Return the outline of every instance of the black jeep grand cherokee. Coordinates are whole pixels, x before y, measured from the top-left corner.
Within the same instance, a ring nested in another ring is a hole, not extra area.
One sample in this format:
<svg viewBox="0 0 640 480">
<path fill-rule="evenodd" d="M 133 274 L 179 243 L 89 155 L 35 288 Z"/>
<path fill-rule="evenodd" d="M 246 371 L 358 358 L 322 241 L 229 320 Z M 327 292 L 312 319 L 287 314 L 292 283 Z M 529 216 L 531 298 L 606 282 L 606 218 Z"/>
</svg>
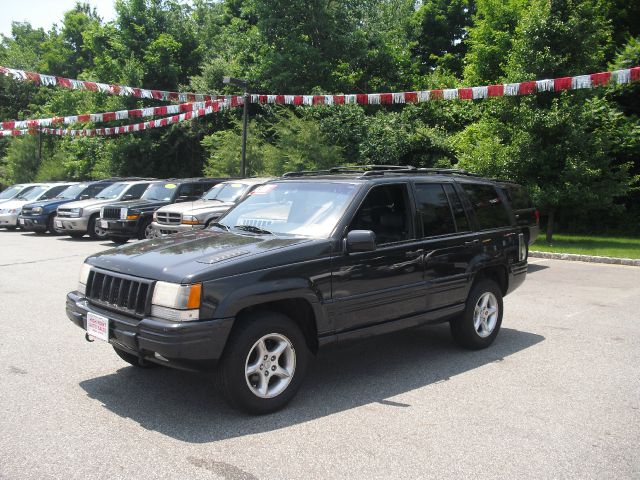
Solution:
<svg viewBox="0 0 640 480">
<path fill-rule="evenodd" d="M 109 342 L 123 360 L 140 367 L 163 365 L 189 369 L 217 368 L 222 389 L 230 404 L 256 414 L 270 412 L 285 406 L 301 385 L 310 358 L 321 346 L 429 323 L 449 321 L 454 339 L 471 350 L 488 347 L 499 333 L 503 312 L 502 298 L 523 283 L 527 268 L 525 240 L 503 190 L 496 183 L 464 172 L 371 166 L 338 168 L 325 172 L 294 173 L 263 185 L 208 229 L 142 242 L 89 257 L 82 268 L 78 290 L 67 295 L 67 314 L 72 321 L 87 331 L 87 339 L 98 338 Z"/>
</svg>

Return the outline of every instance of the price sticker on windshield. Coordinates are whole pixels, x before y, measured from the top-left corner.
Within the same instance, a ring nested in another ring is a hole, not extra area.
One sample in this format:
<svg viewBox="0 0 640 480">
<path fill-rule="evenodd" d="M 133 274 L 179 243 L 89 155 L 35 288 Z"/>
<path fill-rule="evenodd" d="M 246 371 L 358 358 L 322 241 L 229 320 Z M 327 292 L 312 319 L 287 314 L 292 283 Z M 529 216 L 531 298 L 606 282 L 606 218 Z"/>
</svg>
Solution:
<svg viewBox="0 0 640 480">
<path fill-rule="evenodd" d="M 277 184 L 265 184 L 267 185 L 262 185 L 255 189 L 252 193 L 253 196 L 253 194 L 258 195 L 262 195 L 267 194 L 274 190 L 276 187 L 277 189 Z"/>
<path fill-rule="evenodd" d="M 169 184 L 165 184 L 164 188 L 165 187 L 167 189 L 174 189 L 176 188 L 176 184 L 171 184 L 171 183 Z"/>
</svg>

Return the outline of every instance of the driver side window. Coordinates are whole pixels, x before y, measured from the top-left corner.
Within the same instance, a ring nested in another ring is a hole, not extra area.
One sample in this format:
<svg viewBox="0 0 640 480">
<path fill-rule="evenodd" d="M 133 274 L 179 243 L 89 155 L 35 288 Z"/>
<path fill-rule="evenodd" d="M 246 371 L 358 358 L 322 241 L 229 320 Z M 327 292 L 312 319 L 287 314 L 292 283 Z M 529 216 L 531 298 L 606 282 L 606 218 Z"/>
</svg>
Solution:
<svg viewBox="0 0 640 480">
<path fill-rule="evenodd" d="M 410 239 L 412 234 L 406 185 L 397 184 L 393 185 L 383 185 L 374 187 L 367 195 L 350 224 L 349 230 L 370 230 L 375 233 L 377 244 L 383 244 L 394 243 Z"/>
</svg>

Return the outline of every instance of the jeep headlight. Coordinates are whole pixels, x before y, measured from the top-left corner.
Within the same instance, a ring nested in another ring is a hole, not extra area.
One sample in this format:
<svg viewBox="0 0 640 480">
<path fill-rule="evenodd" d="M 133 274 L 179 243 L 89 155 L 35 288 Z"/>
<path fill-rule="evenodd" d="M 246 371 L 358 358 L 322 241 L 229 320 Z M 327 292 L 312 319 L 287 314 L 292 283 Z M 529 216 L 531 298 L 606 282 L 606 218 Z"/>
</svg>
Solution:
<svg viewBox="0 0 640 480">
<path fill-rule="evenodd" d="M 158 281 L 155 285 L 152 300 L 151 311 L 151 315 L 156 317 L 174 321 L 186 321 L 199 320 L 199 310 L 201 302 L 202 284 L 198 283 L 185 285 Z"/>
<path fill-rule="evenodd" d="M 127 218 L 128 209 L 126 208 L 121 208 L 120 211 L 120 219 L 122 220 L 126 220 Z"/>
<path fill-rule="evenodd" d="M 81 268 L 77 290 L 84 295 L 86 292 L 86 286 L 91 269 L 91 265 L 84 263 Z"/>
<path fill-rule="evenodd" d="M 82 208 L 73 208 L 69 210 L 69 216 L 72 217 L 81 217 L 82 215 Z"/>
<path fill-rule="evenodd" d="M 187 225 L 196 225 L 201 224 L 196 216 L 188 215 L 183 215 L 181 223 Z"/>
<path fill-rule="evenodd" d="M 36 215 L 38 215 L 42 214 L 43 210 L 43 208 L 41 207 L 36 207 L 32 209 L 32 213 Z"/>
</svg>

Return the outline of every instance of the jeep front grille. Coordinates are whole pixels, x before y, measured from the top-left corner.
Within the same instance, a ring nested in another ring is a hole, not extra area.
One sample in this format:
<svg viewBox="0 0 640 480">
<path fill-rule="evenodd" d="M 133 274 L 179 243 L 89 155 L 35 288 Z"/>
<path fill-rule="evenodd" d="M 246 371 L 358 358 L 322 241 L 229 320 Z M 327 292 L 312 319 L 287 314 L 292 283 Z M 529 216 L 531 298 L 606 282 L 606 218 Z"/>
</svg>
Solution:
<svg viewBox="0 0 640 480">
<path fill-rule="evenodd" d="M 181 213 L 163 212 L 157 212 L 157 221 L 159 224 L 172 225 L 179 225 L 181 222 Z"/>
<path fill-rule="evenodd" d="M 92 270 L 87 281 L 86 290 L 86 295 L 90 302 L 99 306 L 139 317 L 143 317 L 147 311 L 149 296 L 151 289 L 152 282 L 148 280 L 130 276 L 95 270 Z"/>
<path fill-rule="evenodd" d="M 101 218 L 106 219 L 120 219 L 120 208 L 106 207 L 104 208 L 103 209 L 103 213 Z"/>
<path fill-rule="evenodd" d="M 71 213 L 70 209 L 66 208 L 58 208 L 57 211 L 57 216 L 62 217 L 71 217 Z"/>
</svg>

